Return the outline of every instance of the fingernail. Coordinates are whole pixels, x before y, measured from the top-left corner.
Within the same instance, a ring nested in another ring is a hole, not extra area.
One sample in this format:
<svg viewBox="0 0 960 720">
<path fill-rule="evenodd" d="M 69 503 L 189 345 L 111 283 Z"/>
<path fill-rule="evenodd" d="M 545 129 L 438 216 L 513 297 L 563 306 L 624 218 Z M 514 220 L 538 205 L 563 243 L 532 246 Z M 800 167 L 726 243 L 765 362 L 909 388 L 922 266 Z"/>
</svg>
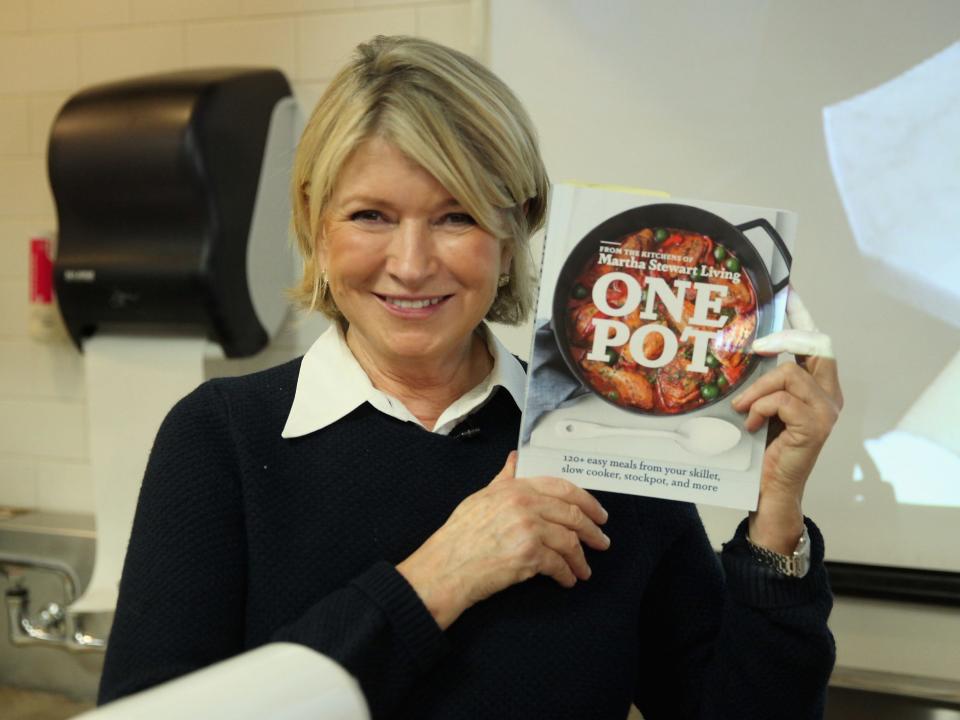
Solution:
<svg viewBox="0 0 960 720">
<path fill-rule="evenodd" d="M 604 541 L 608 548 L 611 544 L 611 539 L 605 533 L 601 533 Z"/>
<path fill-rule="evenodd" d="M 602 522 L 605 523 L 609 518 L 609 514 L 607 510 L 602 506 L 600 506 L 600 508 L 603 514 L 602 517 Z"/>
<path fill-rule="evenodd" d="M 764 337 L 755 340 L 752 344 L 752 349 L 756 351 L 762 351 L 768 349 L 769 345 L 768 338 Z"/>
</svg>

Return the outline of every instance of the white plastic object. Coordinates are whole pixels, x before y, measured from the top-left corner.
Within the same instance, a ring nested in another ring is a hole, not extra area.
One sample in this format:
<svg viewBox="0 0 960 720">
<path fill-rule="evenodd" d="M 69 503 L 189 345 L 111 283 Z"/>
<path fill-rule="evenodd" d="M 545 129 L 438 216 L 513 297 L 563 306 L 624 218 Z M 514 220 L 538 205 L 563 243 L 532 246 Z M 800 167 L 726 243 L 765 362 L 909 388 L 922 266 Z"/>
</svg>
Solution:
<svg viewBox="0 0 960 720">
<path fill-rule="evenodd" d="M 369 720 L 370 714 L 357 681 L 333 660 L 304 646 L 287 643 L 273 643 L 221 662 L 183 677 L 108 704 L 78 716 L 75 720 L 193 720 Z"/>
</svg>

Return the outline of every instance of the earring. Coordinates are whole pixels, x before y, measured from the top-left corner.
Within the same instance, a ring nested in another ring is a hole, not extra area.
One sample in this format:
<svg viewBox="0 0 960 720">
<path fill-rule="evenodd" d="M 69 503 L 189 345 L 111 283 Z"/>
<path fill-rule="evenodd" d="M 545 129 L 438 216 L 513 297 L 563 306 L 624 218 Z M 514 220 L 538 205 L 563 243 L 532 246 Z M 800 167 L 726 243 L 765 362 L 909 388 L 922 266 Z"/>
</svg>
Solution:
<svg viewBox="0 0 960 720">
<path fill-rule="evenodd" d="M 498 278 L 498 288 L 502 288 L 508 285 L 510 281 L 511 277 L 509 273 L 503 273 Z"/>
<path fill-rule="evenodd" d="M 313 293 L 310 305 L 311 310 L 317 309 L 319 299 L 325 295 L 328 289 L 328 283 L 325 270 L 321 270 L 320 272 L 315 274 L 315 280 Z"/>
</svg>

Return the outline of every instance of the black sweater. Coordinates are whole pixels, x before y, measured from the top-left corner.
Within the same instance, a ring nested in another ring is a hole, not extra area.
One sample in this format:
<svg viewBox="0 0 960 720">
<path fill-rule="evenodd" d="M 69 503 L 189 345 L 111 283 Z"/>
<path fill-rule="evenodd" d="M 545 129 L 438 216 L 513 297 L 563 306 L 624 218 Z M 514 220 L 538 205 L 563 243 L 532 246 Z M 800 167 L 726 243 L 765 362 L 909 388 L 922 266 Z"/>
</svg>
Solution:
<svg viewBox="0 0 960 720">
<path fill-rule="evenodd" d="M 814 565 L 805 579 L 784 578 L 753 561 L 746 548 L 743 523 L 723 553 L 725 579 L 694 507 L 682 503 L 596 492 L 611 516 L 604 529 L 613 541 L 606 553 L 585 549 L 594 575 L 568 591 L 544 576 L 532 578 L 470 608 L 444 633 L 394 566 L 426 541 L 461 501 L 493 479 L 518 438 L 519 410 L 503 389 L 462 425 L 480 430 L 462 438 L 437 435 L 381 414 L 366 403 L 326 429 L 294 440 L 280 437 L 295 391 L 299 360 L 247 377 L 208 381 L 176 405 L 160 428 L 142 486 L 98 699 L 102 704 L 274 640 L 300 643 L 332 657 L 358 678 L 375 718 L 624 718 L 633 700 L 649 720 L 686 718 L 775 719 L 820 717 L 835 648 L 826 624 L 831 604 L 820 534 L 809 521 Z"/>
</svg>

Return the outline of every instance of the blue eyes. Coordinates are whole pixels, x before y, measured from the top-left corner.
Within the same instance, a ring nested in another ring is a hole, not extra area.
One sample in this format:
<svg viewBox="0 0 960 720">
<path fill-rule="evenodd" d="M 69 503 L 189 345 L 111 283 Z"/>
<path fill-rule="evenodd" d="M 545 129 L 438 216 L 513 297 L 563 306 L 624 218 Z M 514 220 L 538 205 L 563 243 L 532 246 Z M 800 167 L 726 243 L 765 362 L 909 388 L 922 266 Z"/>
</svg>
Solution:
<svg viewBox="0 0 960 720">
<path fill-rule="evenodd" d="M 352 222 L 369 224 L 376 223 L 388 223 L 393 221 L 380 211 L 367 209 L 354 212 L 349 217 Z M 434 223 L 435 225 L 464 226 L 474 226 L 477 224 L 474 218 L 467 213 L 461 212 L 451 212 L 443 215 Z"/>
</svg>

